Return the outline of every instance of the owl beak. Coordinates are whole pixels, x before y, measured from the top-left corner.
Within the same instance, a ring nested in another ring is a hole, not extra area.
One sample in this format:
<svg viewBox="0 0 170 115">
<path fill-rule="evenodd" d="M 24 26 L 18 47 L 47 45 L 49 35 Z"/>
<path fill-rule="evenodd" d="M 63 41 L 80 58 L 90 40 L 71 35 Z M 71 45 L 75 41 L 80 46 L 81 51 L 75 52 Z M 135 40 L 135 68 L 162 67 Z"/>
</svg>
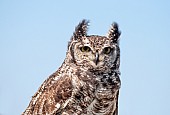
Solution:
<svg viewBox="0 0 170 115">
<path fill-rule="evenodd" d="M 95 64 L 97 65 L 99 61 L 99 54 L 100 53 L 96 52 L 95 57 Z"/>
</svg>

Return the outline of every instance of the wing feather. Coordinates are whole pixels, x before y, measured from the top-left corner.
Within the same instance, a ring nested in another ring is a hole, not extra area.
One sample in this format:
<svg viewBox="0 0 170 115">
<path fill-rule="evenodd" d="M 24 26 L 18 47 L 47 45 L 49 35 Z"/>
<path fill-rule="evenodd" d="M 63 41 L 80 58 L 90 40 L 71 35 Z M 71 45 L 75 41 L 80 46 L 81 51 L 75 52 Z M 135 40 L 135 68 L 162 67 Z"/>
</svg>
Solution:
<svg viewBox="0 0 170 115">
<path fill-rule="evenodd" d="M 46 80 L 44 82 L 40 87 L 33 97 L 29 104 L 29 105 L 25 111 L 24 111 L 23 115 L 38 114 L 56 114 L 61 112 L 67 104 L 70 97 L 71 97 L 72 91 L 71 77 L 70 77 L 66 75 L 61 76 L 57 74 L 56 75 L 57 71 L 56 73 L 53 74 Z"/>
</svg>

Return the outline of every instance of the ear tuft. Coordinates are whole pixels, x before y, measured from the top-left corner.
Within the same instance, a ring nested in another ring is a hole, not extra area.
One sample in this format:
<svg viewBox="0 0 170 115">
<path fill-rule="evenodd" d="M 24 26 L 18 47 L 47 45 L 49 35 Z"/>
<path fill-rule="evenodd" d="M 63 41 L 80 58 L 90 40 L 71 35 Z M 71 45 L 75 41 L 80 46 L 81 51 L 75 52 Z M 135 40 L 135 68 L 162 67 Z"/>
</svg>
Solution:
<svg viewBox="0 0 170 115">
<path fill-rule="evenodd" d="M 87 35 L 88 26 L 89 22 L 88 20 L 83 19 L 78 25 L 75 29 L 75 32 L 73 34 L 73 39 L 76 40 L 80 39 L 82 37 Z"/>
<path fill-rule="evenodd" d="M 118 43 L 119 39 L 119 37 L 121 34 L 120 30 L 119 32 L 118 24 L 115 22 L 113 23 L 112 24 L 110 30 L 109 28 L 108 36 L 107 37 L 113 40 L 114 43 Z"/>
<path fill-rule="evenodd" d="M 84 19 L 77 25 L 77 27 L 75 29 L 75 33 L 74 31 L 73 35 L 68 43 L 68 49 L 70 49 L 71 48 L 73 44 L 79 40 L 82 40 L 80 39 L 84 36 L 87 36 L 88 25 L 89 21 Z"/>
</svg>

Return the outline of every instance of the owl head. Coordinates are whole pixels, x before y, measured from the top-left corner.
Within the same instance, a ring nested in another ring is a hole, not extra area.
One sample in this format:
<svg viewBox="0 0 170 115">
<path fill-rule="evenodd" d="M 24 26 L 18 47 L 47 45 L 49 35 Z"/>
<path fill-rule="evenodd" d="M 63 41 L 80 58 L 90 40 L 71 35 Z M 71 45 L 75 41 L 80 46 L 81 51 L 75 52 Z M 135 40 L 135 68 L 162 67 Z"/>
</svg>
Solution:
<svg viewBox="0 0 170 115">
<path fill-rule="evenodd" d="M 110 28 L 107 36 L 89 35 L 87 35 L 87 32 L 89 21 L 85 20 L 82 20 L 75 29 L 75 31 L 68 45 L 68 48 L 67 57 L 69 57 L 69 63 L 75 64 L 77 66 L 81 66 L 81 68 L 90 70 L 95 71 L 100 70 L 105 70 L 113 68 L 119 68 L 119 58 L 120 54 L 119 45 L 119 40 L 120 32 L 118 28 L 118 24 L 117 23 L 113 23 Z"/>
</svg>

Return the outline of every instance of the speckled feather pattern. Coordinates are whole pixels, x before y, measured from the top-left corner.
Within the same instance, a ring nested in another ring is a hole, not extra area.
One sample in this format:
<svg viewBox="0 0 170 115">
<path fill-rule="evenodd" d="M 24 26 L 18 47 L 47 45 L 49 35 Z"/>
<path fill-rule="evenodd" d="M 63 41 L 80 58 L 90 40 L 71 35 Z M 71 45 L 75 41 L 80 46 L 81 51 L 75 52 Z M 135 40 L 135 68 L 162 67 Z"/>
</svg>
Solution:
<svg viewBox="0 0 170 115">
<path fill-rule="evenodd" d="M 87 35 L 88 20 L 82 20 L 76 28 L 70 41 L 68 45 L 68 50 L 66 56 L 66 58 L 60 68 L 45 80 L 38 90 L 32 98 L 28 106 L 22 115 L 118 115 L 118 98 L 120 86 L 121 84 L 119 76 L 120 74 L 119 70 L 120 60 L 120 51 L 118 42 L 120 34 L 118 28 L 118 24 L 114 23 L 108 33 L 108 36 Z M 83 52 L 79 49 L 86 46 L 91 49 L 87 52 Z M 108 47 L 112 50 L 107 54 L 104 53 L 104 48 Z M 97 64 L 95 59 L 96 59 L 97 58 Z M 98 55 L 96 58 L 95 56 Z"/>
</svg>

